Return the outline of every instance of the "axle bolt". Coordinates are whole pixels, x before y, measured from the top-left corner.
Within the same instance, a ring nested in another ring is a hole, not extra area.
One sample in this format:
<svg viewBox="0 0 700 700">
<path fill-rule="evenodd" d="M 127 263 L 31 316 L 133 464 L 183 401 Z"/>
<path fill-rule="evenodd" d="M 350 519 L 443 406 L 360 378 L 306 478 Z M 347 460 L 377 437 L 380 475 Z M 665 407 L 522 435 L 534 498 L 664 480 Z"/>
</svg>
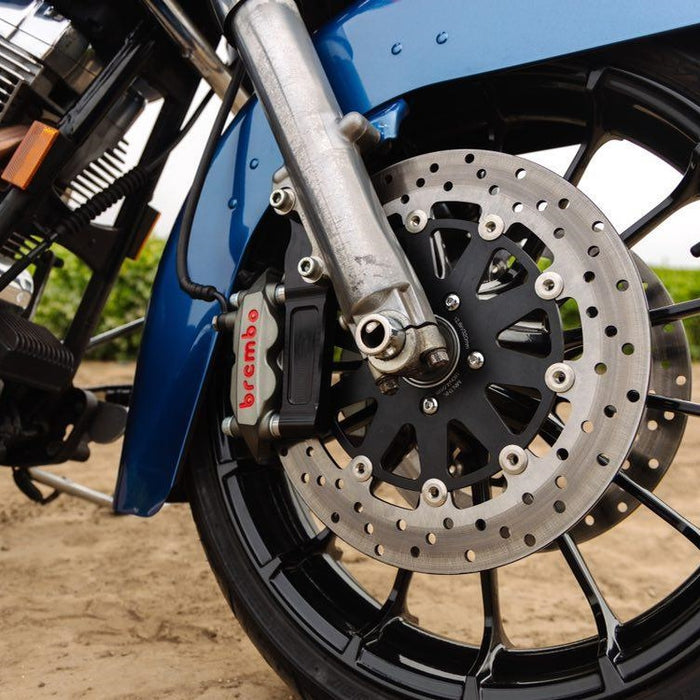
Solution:
<svg viewBox="0 0 700 700">
<path fill-rule="evenodd" d="M 446 503 L 448 495 L 448 491 L 446 485 L 440 479 L 428 479 L 424 484 L 421 490 L 421 494 L 426 504 L 432 507 L 440 507 Z"/>
<path fill-rule="evenodd" d="M 477 370 L 483 367 L 485 360 L 484 355 L 480 352 L 474 351 L 468 354 L 467 360 L 468 366 L 473 370 Z"/>
<path fill-rule="evenodd" d="M 425 356 L 425 362 L 430 369 L 441 369 L 447 366 L 450 361 L 450 356 L 445 348 L 439 348 L 429 352 Z"/>
<path fill-rule="evenodd" d="M 406 230 L 410 233 L 419 233 L 424 230 L 428 222 L 428 216 L 424 210 L 415 210 L 407 215 L 405 226 Z"/>
<path fill-rule="evenodd" d="M 451 293 L 446 297 L 445 301 L 445 305 L 448 311 L 454 312 L 459 308 L 461 301 L 457 294 Z"/>
<path fill-rule="evenodd" d="M 399 389 L 399 381 L 396 377 L 389 375 L 384 375 L 377 380 L 376 385 L 381 393 L 388 396 L 395 395 Z"/>
<path fill-rule="evenodd" d="M 296 203 L 296 196 L 293 190 L 285 187 L 276 189 L 271 193 L 269 203 L 279 215 L 287 215 L 293 210 Z"/>
<path fill-rule="evenodd" d="M 422 412 L 426 415 L 433 415 L 438 412 L 439 404 L 436 398 L 432 397 L 427 397 L 422 400 L 421 407 Z"/>
<path fill-rule="evenodd" d="M 567 363 L 554 363 L 545 371 L 545 383 L 550 390 L 557 393 L 564 393 L 570 390 L 573 386 L 575 382 L 575 372 Z"/>
<path fill-rule="evenodd" d="M 501 450 L 499 457 L 499 463 L 504 472 L 508 474 L 515 475 L 521 474 L 526 468 L 528 464 L 528 457 L 526 452 L 519 445 L 508 445 Z"/>
<path fill-rule="evenodd" d="M 373 469 L 371 461 L 366 456 L 358 456 L 351 460 L 349 467 L 352 474 L 355 479 L 360 482 L 365 482 L 371 478 Z"/>
<path fill-rule="evenodd" d="M 301 277 L 307 282 L 314 283 L 320 280 L 323 274 L 323 264 L 319 258 L 310 256 L 301 259 L 298 264 L 298 271 Z"/>
</svg>

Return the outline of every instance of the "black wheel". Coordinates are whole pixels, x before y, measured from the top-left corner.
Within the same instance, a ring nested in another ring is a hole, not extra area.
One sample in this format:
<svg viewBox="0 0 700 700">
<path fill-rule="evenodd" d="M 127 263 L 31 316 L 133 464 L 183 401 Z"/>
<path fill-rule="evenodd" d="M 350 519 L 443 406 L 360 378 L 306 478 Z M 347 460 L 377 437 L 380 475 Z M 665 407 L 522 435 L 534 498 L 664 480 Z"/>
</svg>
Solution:
<svg viewBox="0 0 700 700">
<path fill-rule="evenodd" d="M 648 426 L 621 460 L 597 450 L 589 455 L 595 469 L 612 470 L 587 511 L 597 526 L 580 521 L 542 541 L 547 529 L 528 532 L 507 555 L 483 545 L 494 566 L 480 564 L 481 551 L 462 544 L 464 557 L 430 561 L 431 532 L 424 547 L 402 550 L 401 539 L 379 540 L 380 526 L 353 535 L 345 511 L 326 505 L 332 487 L 310 467 L 289 467 L 294 446 L 278 445 L 281 459 L 253 462 L 240 442 L 221 436 L 220 420 L 232 411 L 222 381 L 212 382 L 191 449 L 187 475 L 193 513 L 213 570 L 238 619 L 273 668 L 305 698 L 514 698 L 692 697 L 699 687 L 700 583 L 697 570 L 665 598 L 634 618 L 621 622 L 606 601 L 578 545 L 616 526 L 635 508 L 646 509 L 671 525 L 692 544 L 696 563 L 700 530 L 652 493 L 672 461 L 690 415 L 700 415 L 700 405 L 690 402 L 689 357 L 680 319 L 700 313 L 700 301 L 674 305 L 653 272 L 633 257 L 650 311 L 651 347 L 632 361 L 620 405 L 605 404 L 598 421 L 641 421 Z M 399 140 L 376 170 L 419 154 L 460 150 L 461 158 L 497 164 L 500 153 L 517 154 L 582 144 L 564 178 L 576 186 L 596 150 L 610 138 L 627 139 L 666 161 L 684 176 L 672 194 L 619 236 L 627 247 L 637 244 L 669 215 L 700 197 L 700 55 L 696 30 L 487 78 L 434 87 L 409 97 L 411 110 Z M 435 479 L 466 500 L 465 512 L 494 498 L 510 473 L 518 475 L 519 460 L 538 437 L 562 463 L 574 458 L 557 442 L 567 429 L 560 406 L 566 374 L 545 382 L 504 380 L 512 374 L 506 354 L 488 381 L 489 400 L 512 436 L 509 454 L 499 456 L 467 418 L 458 426 L 452 414 L 440 424 L 450 438 L 450 450 L 423 479 L 396 468 L 412 451 L 430 443 L 432 429 L 421 427 L 421 416 L 440 415 L 435 405 L 418 402 L 428 386 L 448 379 L 427 377 L 425 385 L 402 388 L 386 412 L 381 393 L 374 393 L 350 348 L 336 366 L 333 427 L 329 435 L 348 457 L 375 463 L 375 476 L 412 504 L 441 493 L 429 491 Z M 448 181 L 443 212 L 435 211 L 427 249 L 415 249 L 398 216 L 397 232 L 439 314 L 455 313 L 460 300 L 446 299 L 445 266 L 458 270 L 465 247 L 488 264 L 484 278 L 475 281 L 485 299 L 518 290 L 519 280 L 535 278 L 562 233 L 553 235 L 552 245 L 527 227 L 491 246 L 481 210 L 456 199 L 457 182 Z M 503 629 L 496 566 L 540 550 L 543 543 L 560 556 L 585 594 L 598 635 L 545 648 L 513 648 Z M 590 320 L 568 323 L 558 302 L 545 291 L 538 312 L 498 324 L 501 350 L 525 355 L 522 366 L 539 377 L 555 358 L 574 367 L 588 328 L 600 328 L 601 343 L 625 331 L 625 318 L 615 328 L 599 320 L 616 304 L 585 309 Z M 412 582 L 420 572 L 451 573 L 478 571 L 484 622 L 480 645 L 432 634 L 411 616 L 406 604 Z M 376 559 L 393 563 L 394 582 L 386 598 L 378 601 L 356 581 L 337 550 L 339 535 Z M 548 505 L 552 519 L 575 511 L 576 493 Z M 398 200 L 397 170 L 388 169 L 386 202 Z M 436 232 L 442 232 L 439 260 L 422 265 Z M 316 502 L 305 488 L 310 476 L 326 489 Z M 222 351 L 216 377 L 230 376 L 230 359 Z M 669 362 L 679 380 L 660 392 Z M 516 530 L 496 521 L 502 540 L 516 539 Z M 457 526 L 447 517 L 437 537 L 446 539 Z M 489 354 L 485 361 L 469 354 L 471 369 L 489 368 Z M 492 526 L 480 518 L 473 526 L 475 538 Z M 403 396 L 421 409 L 409 415 L 399 402 Z M 599 253 L 589 248 L 588 284 Z M 645 365 L 653 386 L 632 376 Z M 526 291 L 508 298 L 529 309 Z M 666 415 L 665 432 L 652 434 L 652 427 Z M 598 361 L 595 373 L 620 376 Z M 630 282 L 618 280 L 616 293 L 627 294 Z M 560 210 L 569 209 L 569 198 L 558 196 Z M 440 394 L 440 412 L 452 401 Z M 621 439 L 629 449 L 635 433 Z M 525 508 L 534 499 L 523 493 Z"/>
</svg>

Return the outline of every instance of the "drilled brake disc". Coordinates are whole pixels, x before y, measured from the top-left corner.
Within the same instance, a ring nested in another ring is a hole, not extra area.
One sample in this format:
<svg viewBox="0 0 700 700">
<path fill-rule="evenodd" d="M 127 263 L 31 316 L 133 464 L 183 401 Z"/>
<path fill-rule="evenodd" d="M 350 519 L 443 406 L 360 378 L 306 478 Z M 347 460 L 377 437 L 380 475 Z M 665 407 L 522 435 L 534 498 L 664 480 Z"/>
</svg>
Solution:
<svg viewBox="0 0 700 700">
<path fill-rule="evenodd" d="M 463 573 L 504 565 L 546 546 L 589 514 L 627 458 L 643 417 L 651 367 L 651 344 L 645 291 L 636 265 L 607 218 L 579 191 L 554 173 L 521 158 L 487 151 L 447 151 L 413 158 L 381 172 L 374 181 L 385 209 L 438 317 L 455 363 L 442 374 L 402 383 L 395 396 L 383 396 L 375 387 L 365 362 L 340 371 L 332 388 L 333 430 L 329 435 L 284 447 L 280 454 L 290 480 L 310 509 L 338 536 L 362 552 L 401 568 L 434 573 Z M 641 447 L 645 459 L 656 447 Z M 542 259 L 552 262 L 542 274 Z"/>
</svg>

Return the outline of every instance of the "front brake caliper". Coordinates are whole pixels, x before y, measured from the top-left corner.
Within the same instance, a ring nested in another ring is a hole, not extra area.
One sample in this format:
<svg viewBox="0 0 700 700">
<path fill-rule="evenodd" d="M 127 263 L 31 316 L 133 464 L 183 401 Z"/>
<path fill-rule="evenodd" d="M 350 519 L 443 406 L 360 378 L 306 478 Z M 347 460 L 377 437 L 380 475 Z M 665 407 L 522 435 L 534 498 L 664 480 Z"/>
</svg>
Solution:
<svg viewBox="0 0 700 700">
<path fill-rule="evenodd" d="M 235 354 L 235 361 L 232 372 L 231 401 L 237 425 L 236 431 L 245 441 L 256 459 L 261 457 L 265 442 L 278 435 L 275 424 L 276 408 L 279 404 L 279 397 L 281 382 L 281 371 L 278 360 L 282 345 L 283 313 L 276 298 L 279 279 L 267 270 L 247 291 L 239 296 L 233 336 L 233 350 Z"/>
</svg>

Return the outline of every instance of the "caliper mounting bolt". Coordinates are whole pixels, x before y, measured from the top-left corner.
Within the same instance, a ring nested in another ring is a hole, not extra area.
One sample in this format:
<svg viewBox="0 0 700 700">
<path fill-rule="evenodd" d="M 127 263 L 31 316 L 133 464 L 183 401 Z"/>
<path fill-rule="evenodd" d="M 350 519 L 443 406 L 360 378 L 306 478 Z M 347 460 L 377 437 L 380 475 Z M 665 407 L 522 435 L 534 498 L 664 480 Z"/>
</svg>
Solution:
<svg viewBox="0 0 700 700">
<path fill-rule="evenodd" d="M 291 188 L 286 187 L 282 188 L 279 188 L 272 191 L 269 202 L 277 214 L 282 215 L 286 215 L 292 212 L 296 204 L 296 196 L 294 192 Z"/>
<path fill-rule="evenodd" d="M 430 369 L 440 369 L 446 367 L 450 361 L 450 356 L 445 348 L 438 348 L 431 351 L 426 354 L 424 360 L 427 365 Z"/>
<path fill-rule="evenodd" d="M 298 271 L 301 277 L 308 283 L 314 283 L 319 281 L 323 274 L 323 263 L 318 257 L 309 256 L 301 259 L 298 264 Z"/>
</svg>

